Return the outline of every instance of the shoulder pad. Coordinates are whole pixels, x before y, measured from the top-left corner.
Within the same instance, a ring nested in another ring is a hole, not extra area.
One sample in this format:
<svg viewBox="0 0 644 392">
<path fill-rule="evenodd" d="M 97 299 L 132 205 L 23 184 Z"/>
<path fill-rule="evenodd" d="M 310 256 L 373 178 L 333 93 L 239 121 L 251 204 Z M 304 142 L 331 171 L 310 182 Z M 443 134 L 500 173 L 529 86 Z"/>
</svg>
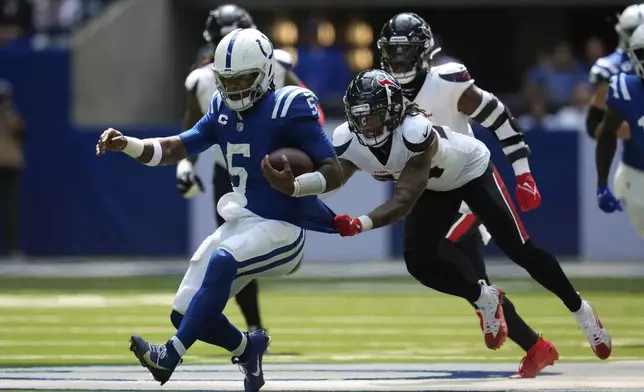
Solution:
<svg viewBox="0 0 644 392">
<path fill-rule="evenodd" d="M 204 67 L 200 67 L 195 69 L 187 76 L 187 77 L 185 81 L 185 87 L 187 91 L 191 91 L 195 90 L 199 82 L 199 81 L 203 76 L 204 71 Z"/>
<path fill-rule="evenodd" d="M 219 91 L 215 91 L 211 100 L 211 102 L 208 110 L 208 114 L 213 114 L 218 113 L 221 107 L 222 102 L 222 98 L 220 93 Z"/>
<path fill-rule="evenodd" d="M 344 122 L 335 129 L 333 133 L 333 138 L 332 142 L 336 152 L 336 154 L 339 158 L 347 150 L 353 140 L 353 133 L 349 129 L 348 123 Z"/>
<path fill-rule="evenodd" d="M 590 73 L 590 79 L 591 83 L 596 83 L 601 80 L 608 80 L 611 76 L 619 73 L 620 71 L 619 65 L 615 63 L 613 53 L 612 55 L 598 59 L 595 63 L 591 68 Z"/>
<path fill-rule="evenodd" d="M 319 116 L 318 109 L 318 99 L 314 93 L 306 88 L 295 86 L 286 86 L 275 91 L 275 101 L 271 117 L 271 119 L 285 118 L 283 119 L 304 118 L 309 117 L 318 120 Z"/>
<path fill-rule="evenodd" d="M 410 151 L 414 153 L 420 153 L 426 151 L 431 141 L 432 129 L 432 123 L 423 116 L 421 115 L 411 117 L 407 117 L 401 126 L 402 137 L 405 147 Z"/>
<path fill-rule="evenodd" d="M 290 70 L 295 64 L 294 65 L 294 60 L 292 55 L 288 52 L 284 50 L 279 49 L 275 49 L 274 52 L 275 59 L 277 63 L 281 65 L 285 68 Z"/>
<path fill-rule="evenodd" d="M 461 83 L 466 82 L 473 80 L 466 67 L 462 64 L 451 62 L 436 67 L 436 71 L 440 77 L 440 78 L 449 82 Z"/>
</svg>

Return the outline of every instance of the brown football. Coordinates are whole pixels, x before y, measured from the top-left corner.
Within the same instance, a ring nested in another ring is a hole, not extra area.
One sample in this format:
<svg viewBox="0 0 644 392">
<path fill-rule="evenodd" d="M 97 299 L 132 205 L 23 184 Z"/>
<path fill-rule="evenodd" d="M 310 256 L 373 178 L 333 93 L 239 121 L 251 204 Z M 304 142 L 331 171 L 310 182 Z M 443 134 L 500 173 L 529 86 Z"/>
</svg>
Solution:
<svg viewBox="0 0 644 392">
<path fill-rule="evenodd" d="M 315 168 L 313 162 L 309 156 L 301 150 L 294 148 L 281 148 L 269 154 L 269 163 L 277 170 L 283 170 L 283 163 L 281 157 L 284 154 L 287 158 L 294 176 L 298 176 L 305 173 L 313 172 Z"/>
</svg>

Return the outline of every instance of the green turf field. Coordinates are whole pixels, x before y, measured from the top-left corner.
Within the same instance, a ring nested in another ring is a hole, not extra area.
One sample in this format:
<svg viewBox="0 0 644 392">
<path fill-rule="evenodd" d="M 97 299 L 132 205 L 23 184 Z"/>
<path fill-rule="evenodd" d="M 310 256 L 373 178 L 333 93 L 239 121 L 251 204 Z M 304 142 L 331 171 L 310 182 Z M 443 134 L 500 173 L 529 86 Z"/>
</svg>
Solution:
<svg viewBox="0 0 644 392">
<path fill-rule="evenodd" d="M 523 354 L 510 340 L 501 350 L 493 352 L 485 348 L 476 316 L 470 306 L 462 300 L 426 290 L 411 280 L 326 281 L 283 279 L 261 282 L 261 309 L 272 338 L 270 362 L 382 362 L 519 361 Z M 165 342 L 174 332 L 169 318 L 174 292 L 180 281 L 177 277 L 158 278 L 66 279 L 0 279 L 0 366 L 83 364 L 135 364 L 137 360 L 128 352 L 128 337 L 138 333 L 155 342 Z M 619 280 L 586 280 L 574 282 L 585 298 L 593 303 L 613 337 L 613 359 L 644 359 L 644 281 L 635 279 Z M 575 361 L 596 360 L 573 319 L 559 300 L 527 280 L 496 282 L 507 291 L 523 317 L 558 347 L 562 360 Z M 198 343 L 185 358 L 186 363 L 227 362 L 230 356 L 220 349 Z M 232 320 L 242 326 L 237 306 L 232 301 L 225 312 Z"/>
</svg>

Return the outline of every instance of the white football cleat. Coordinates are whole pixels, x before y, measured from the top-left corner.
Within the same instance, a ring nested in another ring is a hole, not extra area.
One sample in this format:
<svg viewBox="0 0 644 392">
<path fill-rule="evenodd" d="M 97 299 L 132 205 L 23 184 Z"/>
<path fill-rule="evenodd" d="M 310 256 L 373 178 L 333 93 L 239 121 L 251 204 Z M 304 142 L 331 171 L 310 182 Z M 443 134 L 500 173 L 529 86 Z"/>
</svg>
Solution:
<svg viewBox="0 0 644 392">
<path fill-rule="evenodd" d="M 586 338 L 597 357 L 601 359 L 607 359 L 611 354 L 612 347 L 611 338 L 607 331 L 602 324 L 594 309 L 589 302 L 582 300 L 582 305 L 579 311 L 572 313 L 577 323 L 586 336 Z"/>
<path fill-rule="evenodd" d="M 481 329 L 483 330 L 486 346 L 490 349 L 496 350 L 502 346 L 506 339 L 508 331 L 502 307 L 504 294 L 502 290 L 495 286 L 488 286 L 484 280 L 480 280 L 478 285 L 481 285 L 481 295 L 475 303 L 478 308 L 477 314 L 480 319 Z"/>
</svg>

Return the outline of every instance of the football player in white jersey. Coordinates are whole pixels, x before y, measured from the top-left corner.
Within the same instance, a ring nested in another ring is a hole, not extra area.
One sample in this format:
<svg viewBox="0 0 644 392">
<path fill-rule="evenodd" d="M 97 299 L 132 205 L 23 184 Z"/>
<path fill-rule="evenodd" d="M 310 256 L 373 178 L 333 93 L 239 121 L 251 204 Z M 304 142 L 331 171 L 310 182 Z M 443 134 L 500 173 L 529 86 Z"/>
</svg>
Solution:
<svg viewBox="0 0 644 392">
<path fill-rule="evenodd" d="M 522 130 L 503 104 L 491 94 L 477 87 L 465 66 L 454 62 L 447 62 L 433 67 L 432 59 L 442 49 L 436 45 L 430 26 L 424 19 L 413 13 L 399 13 L 384 24 L 378 42 L 383 68 L 391 74 L 401 83 L 406 101 L 412 101 L 427 113 L 433 123 L 448 126 L 454 131 L 462 134 L 474 136 L 469 122 L 471 118 L 494 132 L 514 170 L 517 177 L 516 195 L 523 212 L 537 208 L 541 199 L 528 164 L 529 149 L 524 140 Z M 445 253 L 464 253 L 472 263 L 461 268 L 488 282 L 481 240 L 487 245 L 489 234 L 474 215 L 469 212 L 466 206 L 462 206 L 463 214 L 458 214 L 446 237 L 451 241 L 444 241 L 441 251 Z M 522 377 L 534 377 L 546 366 L 558 359 L 556 347 L 529 327 L 517 313 L 512 302 L 506 299 L 503 306 L 509 329 L 509 337 L 527 352 L 521 363 L 518 375 Z"/>
<path fill-rule="evenodd" d="M 536 281 L 559 297 L 571 312 L 597 356 L 604 360 L 611 352 L 610 338 L 590 304 L 582 300 L 564 273 L 555 257 L 532 243 L 518 215 L 503 181 L 490 160 L 490 152 L 483 143 L 472 137 L 453 131 L 447 127 L 433 126 L 416 104 L 404 102 L 402 88 L 392 76 L 381 70 L 368 70 L 360 73 L 350 84 L 345 97 L 345 112 L 348 121 L 334 130 L 333 143 L 340 161 L 345 183 L 357 169 L 396 182 L 394 196 L 368 214 L 355 218 L 342 214 L 335 218 L 336 228 L 342 236 L 353 236 L 365 231 L 385 226 L 405 217 L 404 257 L 408 272 L 424 285 L 442 292 L 462 297 L 479 307 L 486 345 L 493 350 L 499 348 L 507 333 L 502 304 L 504 295 L 502 291 L 482 280 L 478 283 L 458 267 L 469 263 L 465 255 L 456 252 L 446 256 L 439 250 L 464 200 L 487 227 L 498 245 L 510 259 L 527 270 Z"/>
<path fill-rule="evenodd" d="M 217 44 L 226 34 L 238 28 L 255 28 L 251 15 L 244 9 L 236 5 L 226 3 L 210 11 L 206 23 L 203 35 L 210 49 L 196 65 L 186 79 L 185 86 L 188 94 L 186 109 L 183 122 L 184 129 L 189 129 L 200 120 L 207 111 L 216 88 L 216 79 L 211 65 L 214 60 L 214 50 Z M 255 280 L 242 289 L 235 297 L 246 322 L 249 331 L 264 329 L 260 318 L 258 295 L 258 286 Z M 178 191 L 186 198 L 192 197 L 204 189 L 201 179 L 195 172 L 194 163 L 198 160 L 196 156 L 181 161 L 177 166 L 176 178 Z M 293 58 L 289 53 L 283 50 L 275 49 L 274 54 L 276 61 L 274 81 L 276 88 L 280 88 L 286 85 L 297 85 L 305 87 L 296 75 L 292 72 Z M 224 157 L 219 146 L 214 146 L 215 165 L 213 171 L 213 199 L 215 207 L 222 196 L 232 191 Z M 214 209 L 218 226 L 223 226 L 224 220 Z M 323 120 L 321 109 L 320 112 L 322 124 Z"/>
</svg>

